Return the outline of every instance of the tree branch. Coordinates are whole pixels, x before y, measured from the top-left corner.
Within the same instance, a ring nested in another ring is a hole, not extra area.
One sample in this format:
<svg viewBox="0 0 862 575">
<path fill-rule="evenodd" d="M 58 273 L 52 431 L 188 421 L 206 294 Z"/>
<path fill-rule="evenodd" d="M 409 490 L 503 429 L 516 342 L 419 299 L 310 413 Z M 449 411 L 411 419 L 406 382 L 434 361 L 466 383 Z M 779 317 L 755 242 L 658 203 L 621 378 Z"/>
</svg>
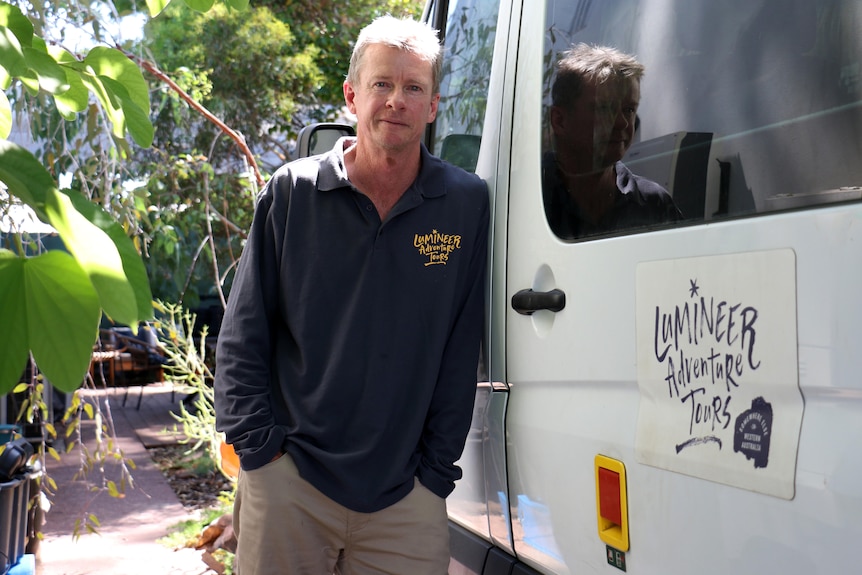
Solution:
<svg viewBox="0 0 862 575">
<path fill-rule="evenodd" d="M 214 281 L 223 311 L 226 308 L 226 300 L 222 289 L 222 285 L 220 281 L 217 252 L 214 240 L 211 218 L 211 208 L 209 178 L 207 171 L 203 173 L 204 179 L 205 208 L 206 218 L 205 218 L 207 233 L 207 239 L 211 252 Z"/>
<path fill-rule="evenodd" d="M 254 173 L 258 187 L 263 187 L 265 182 L 258 168 L 257 163 L 243 136 L 232 129 L 194 99 L 153 63 L 123 50 L 125 55 L 139 66 L 166 84 L 174 91 L 189 105 L 234 141 L 240 148 Z M 120 46 L 115 47 L 122 51 Z"/>
</svg>

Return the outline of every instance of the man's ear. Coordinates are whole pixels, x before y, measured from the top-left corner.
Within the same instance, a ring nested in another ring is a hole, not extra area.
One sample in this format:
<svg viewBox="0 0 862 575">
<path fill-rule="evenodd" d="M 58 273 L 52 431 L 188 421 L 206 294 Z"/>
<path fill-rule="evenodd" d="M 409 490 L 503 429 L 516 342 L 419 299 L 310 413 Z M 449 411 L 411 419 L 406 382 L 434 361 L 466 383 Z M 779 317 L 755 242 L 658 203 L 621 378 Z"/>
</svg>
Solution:
<svg viewBox="0 0 862 575">
<path fill-rule="evenodd" d="M 354 101 L 356 94 L 351 84 L 346 80 L 345 80 L 343 84 L 343 91 L 345 100 L 347 107 L 351 114 L 356 114 L 356 106 Z"/>
<path fill-rule="evenodd" d="M 430 107 L 428 116 L 427 123 L 431 123 L 435 120 L 437 115 L 440 97 L 440 93 L 436 93 L 432 99 Z"/>
</svg>

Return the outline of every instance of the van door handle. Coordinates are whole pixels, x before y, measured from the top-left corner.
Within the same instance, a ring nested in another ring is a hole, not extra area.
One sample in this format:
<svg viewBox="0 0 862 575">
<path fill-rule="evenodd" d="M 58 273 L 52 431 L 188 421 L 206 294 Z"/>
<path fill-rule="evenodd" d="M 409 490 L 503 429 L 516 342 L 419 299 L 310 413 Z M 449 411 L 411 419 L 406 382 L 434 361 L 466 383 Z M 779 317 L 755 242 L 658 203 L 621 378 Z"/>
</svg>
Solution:
<svg viewBox="0 0 862 575">
<path fill-rule="evenodd" d="M 519 291 L 512 296 L 511 303 L 513 309 L 517 312 L 524 315 L 532 315 L 535 311 L 542 310 L 548 310 L 554 312 L 558 312 L 564 309 L 566 301 L 565 293 L 559 289 L 555 289 L 545 292 L 537 292 L 530 289 L 525 289 Z"/>
</svg>

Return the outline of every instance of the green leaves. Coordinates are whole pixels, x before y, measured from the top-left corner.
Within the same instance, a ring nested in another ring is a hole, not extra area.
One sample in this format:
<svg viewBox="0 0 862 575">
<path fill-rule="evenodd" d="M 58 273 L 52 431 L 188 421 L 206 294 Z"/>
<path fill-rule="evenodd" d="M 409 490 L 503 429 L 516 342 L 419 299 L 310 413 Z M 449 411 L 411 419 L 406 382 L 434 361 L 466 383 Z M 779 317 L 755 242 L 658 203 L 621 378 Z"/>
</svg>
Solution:
<svg viewBox="0 0 862 575">
<path fill-rule="evenodd" d="M 17 80 L 32 95 L 50 95 L 61 117 L 73 121 L 80 112 L 97 113 L 91 102 L 92 93 L 111 124 L 112 140 L 121 159 L 128 150 L 127 136 L 141 147 L 152 146 L 154 131 L 150 116 L 149 87 L 140 69 L 121 50 L 96 45 L 81 59 L 58 46 L 50 46 L 36 33 L 30 19 L 16 6 L 0 0 L 0 187 L 33 209 L 39 219 L 58 231 L 67 251 L 50 251 L 35 257 L 0 249 L 0 396 L 14 388 L 31 354 L 44 376 L 61 390 L 72 391 L 82 384 L 103 312 L 118 323 L 136 326 L 139 320 L 152 316 L 152 297 L 144 265 L 132 240 L 110 214 L 81 194 L 59 190 L 54 178 L 29 151 L 6 141 L 13 124 L 11 103 L 4 92 Z M 184 0 L 192 9 L 204 11 L 211 9 L 214 0 Z M 171 0 L 147 0 L 151 15 L 159 14 Z M 229 7 L 242 10 L 248 6 L 248 0 L 224 0 Z M 62 171 L 62 165 L 54 161 L 52 168 Z"/>
<path fill-rule="evenodd" d="M 211 9 L 214 4 L 214 0 L 184 0 L 185 3 L 191 8 L 199 12 L 206 12 Z"/>
<path fill-rule="evenodd" d="M 120 51 L 113 48 L 98 46 L 90 50 L 82 62 L 58 46 L 49 48 L 41 38 L 34 35 L 33 26 L 19 8 L 0 1 L 0 87 L 8 89 L 13 79 L 18 78 L 30 93 L 45 91 L 54 97 L 59 112 L 67 119 L 86 109 L 88 102 L 88 90 L 98 98 L 112 124 L 114 137 L 124 139 L 127 131 L 139 146 L 148 147 L 152 144 L 154 132 L 149 116 L 150 103 L 148 86 L 139 68 Z M 0 121 L 11 113 L 8 100 L 0 99 Z"/>
<path fill-rule="evenodd" d="M 34 28 L 29 19 L 15 6 L 5 3 L 0 3 L 0 25 L 1 25 L 11 30 L 17 38 L 21 39 L 22 43 L 29 45 L 29 38 L 33 37 Z"/>
<path fill-rule="evenodd" d="M 0 144 L 0 181 L 6 184 L 10 192 L 32 208 L 42 221 L 46 221 L 45 204 L 49 190 L 55 188 L 54 180 L 39 162 L 26 149 L 3 140 Z"/>
<path fill-rule="evenodd" d="M 44 42 L 39 38 L 34 38 L 32 43 L 40 48 L 26 47 L 23 48 L 24 58 L 27 66 L 35 75 L 38 81 L 38 87 L 52 94 L 57 94 L 65 92 L 69 90 L 70 86 L 66 73 L 53 57 L 48 52 Z"/>
<path fill-rule="evenodd" d="M 112 48 L 96 47 L 91 50 L 83 61 L 83 65 L 89 74 L 82 74 L 82 81 L 100 100 L 114 127 L 114 135 L 122 139 L 127 128 L 136 143 L 142 147 L 148 147 L 152 144 L 154 131 L 148 116 L 150 103 L 148 86 L 137 66 L 122 53 Z"/>
<path fill-rule="evenodd" d="M 5 92 L 0 91 L 0 138 L 6 139 L 11 132 L 12 124 L 11 106 Z"/>
<path fill-rule="evenodd" d="M 68 197 L 76 211 L 106 236 L 96 233 L 82 221 L 78 227 L 86 231 L 74 230 L 67 236 L 63 236 L 62 225 L 55 225 L 67 244 L 71 242 L 78 247 L 80 255 L 76 254 L 80 262 L 97 259 L 101 261 L 93 262 L 91 279 L 101 299 L 102 306 L 110 316 L 122 323 L 134 325 L 139 318 L 148 318 L 152 313 L 152 297 L 145 267 L 133 243 L 119 224 L 106 212 L 82 196 L 69 192 Z M 109 267 L 104 266 L 106 253 L 114 265 Z M 80 236 L 77 242 L 65 239 Z M 114 245 L 108 244 L 105 240 L 110 240 Z M 115 255 L 119 258 L 119 268 Z M 92 250 L 98 245 L 98 250 Z"/>
<path fill-rule="evenodd" d="M 71 255 L 58 251 L 51 251 L 33 258 L 22 258 L 6 250 L 0 250 L 0 314 L 4 319 L 4 328 L 0 333 L 0 346 L 4 351 L 0 356 L 0 394 L 6 393 L 14 387 L 24 370 L 30 349 L 41 371 L 49 381 L 61 390 L 72 391 L 79 387 L 87 370 L 100 319 L 100 304 L 87 275 Z"/>
<path fill-rule="evenodd" d="M 18 39 L 12 31 L 4 26 L 0 26 L 0 61 L 9 76 L 21 76 L 27 73 L 27 66 L 24 58 L 23 49 Z"/>
<path fill-rule="evenodd" d="M 150 17 L 155 17 L 163 11 L 167 6 L 171 0 L 146 0 L 146 2 Z"/>
<path fill-rule="evenodd" d="M 120 226 L 104 210 L 81 195 L 61 192 L 41 162 L 25 149 L 5 141 L 0 141 L 0 180 L 11 194 L 32 208 L 39 218 L 57 230 L 69 252 L 49 252 L 34 258 L 3 251 L 0 263 L 0 287 L 3 329 L 0 335 L 0 394 L 10 390 L 20 376 L 30 351 L 45 376 L 60 389 L 71 390 L 80 386 L 87 368 L 102 310 L 117 322 L 133 325 L 152 314 L 151 295 L 145 269 L 136 248 Z M 29 92 L 51 94 L 60 114 L 68 120 L 88 108 L 90 92 L 96 96 L 110 121 L 114 137 L 122 142 L 128 133 L 139 146 L 150 147 L 154 132 L 149 116 L 149 88 L 139 68 L 119 50 L 101 46 L 91 49 L 82 61 L 60 47 L 48 47 L 42 38 L 34 35 L 34 27 L 19 8 L 0 1 L 0 84 L 5 90 L 17 78 Z M 0 99 L 0 135 L 5 140 L 12 127 L 11 105 L 5 94 Z"/>
<path fill-rule="evenodd" d="M 199 12 L 208 12 L 214 5 L 216 0 L 184 0 L 184 3 L 190 8 Z M 151 17 L 154 17 L 161 13 L 169 4 L 171 0 L 146 0 L 148 10 Z M 238 11 L 242 11 L 247 9 L 249 5 L 249 0 L 225 0 L 225 3 L 228 7 Z"/>
<path fill-rule="evenodd" d="M 39 217 L 57 230 L 69 252 L 49 252 L 35 258 L 26 258 L 4 250 L 0 273 L 0 317 L 4 317 L 4 329 L 0 334 L 0 349 L 6 350 L 0 360 L 0 395 L 12 388 L 20 375 L 30 349 L 43 373 L 60 389 L 75 389 L 81 382 L 88 363 L 102 310 L 118 322 L 132 325 L 151 315 L 151 294 L 143 264 L 132 242 L 106 212 L 82 196 L 63 193 L 57 189 L 52 178 L 28 151 L 10 142 L 0 142 L 0 177 L 11 193 L 29 205 Z M 27 342 L 21 358 L 21 341 Z"/>
<path fill-rule="evenodd" d="M 55 46 L 50 46 L 47 51 L 55 61 L 62 66 L 69 88 L 62 92 L 52 94 L 59 113 L 67 120 L 73 120 L 76 114 L 85 110 L 89 102 L 89 93 L 79 73 L 74 67 L 78 62 L 75 57 L 63 49 Z"/>
</svg>

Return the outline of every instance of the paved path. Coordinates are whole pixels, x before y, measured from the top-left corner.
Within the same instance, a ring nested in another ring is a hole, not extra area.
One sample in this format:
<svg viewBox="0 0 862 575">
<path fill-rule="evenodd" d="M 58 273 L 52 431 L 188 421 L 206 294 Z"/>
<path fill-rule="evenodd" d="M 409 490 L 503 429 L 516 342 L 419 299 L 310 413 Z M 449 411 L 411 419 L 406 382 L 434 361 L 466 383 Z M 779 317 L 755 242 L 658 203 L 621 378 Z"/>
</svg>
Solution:
<svg viewBox="0 0 862 575">
<path fill-rule="evenodd" d="M 201 560 L 202 552 L 191 549 L 173 550 L 158 542 L 179 522 L 198 518 L 197 514 L 184 508 L 146 451 L 148 447 L 177 443 L 177 434 L 164 432 L 173 428 L 175 422 L 169 414 L 182 394 L 172 399 L 170 385 L 152 384 L 143 388 L 132 388 L 126 406 L 122 407 L 124 388 L 87 393 L 88 401 L 97 401 L 112 413 L 119 447 L 127 457 L 135 461 L 136 469 L 131 470 L 135 485 L 120 499 L 109 496 L 107 492 L 95 494 L 88 490 L 100 476 L 94 472 L 86 479 L 77 478 L 81 459 L 79 450 L 74 449 L 57 461 L 49 457 L 47 463 L 48 474 L 59 485 L 42 529 L 44 535 L 37 552 L 37 575 L 206 575 L 213 574 Z M 76 520 L 90 513 L 94 514 L 100 523 L 99 534 L 83 534 L 76 541 L 71 535 Z M 95 423 L 91 421 L 84 425 L 85 444 L 93 451 L 95 445 Z M 119 482 L 120 467 L 116 462 L 105 463 L 105 476 Z M 143 392 L 140 409 L 136 408 L 139 391 Z M 60 442 L 54 446 L 59 452 L 64 451 Z"/>
</svg>

